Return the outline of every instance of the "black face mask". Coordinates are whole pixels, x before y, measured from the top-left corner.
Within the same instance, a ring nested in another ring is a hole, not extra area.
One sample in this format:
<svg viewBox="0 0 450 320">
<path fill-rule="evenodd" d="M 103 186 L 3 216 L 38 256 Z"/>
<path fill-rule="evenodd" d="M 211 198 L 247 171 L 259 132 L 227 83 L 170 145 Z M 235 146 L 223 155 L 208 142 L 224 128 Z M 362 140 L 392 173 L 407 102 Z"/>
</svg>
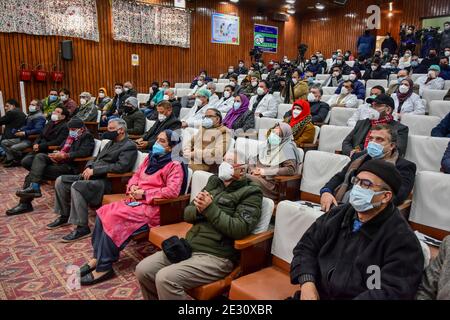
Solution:
<svg viewBox="0 0 450 320">
<path fill-rule="evenodd" d="M 116 140 L 118 136 L 118 132 L 116 131 L 109 131 L 105 132 L 102 136 L 103 139 L 111 140 L 115 141 Z"/>
<path fill-rule="evenodd" d="M 435 58 L 437 55 L 434 53 L 430 53 L 429 56 L 431 58 Z"/>
<path fill-rule="evenodd" d="M 124 113 L 129 113 L 133 111 L 133 107 L 125 106 L 124 111 L 126 112 Z"/>
<path fill-rule="evenodd" d="M 153 93 L 154 91 L 155 93 L 158 89 L 158 87 L 156 86 L 152 86 Z"/>
</svg>

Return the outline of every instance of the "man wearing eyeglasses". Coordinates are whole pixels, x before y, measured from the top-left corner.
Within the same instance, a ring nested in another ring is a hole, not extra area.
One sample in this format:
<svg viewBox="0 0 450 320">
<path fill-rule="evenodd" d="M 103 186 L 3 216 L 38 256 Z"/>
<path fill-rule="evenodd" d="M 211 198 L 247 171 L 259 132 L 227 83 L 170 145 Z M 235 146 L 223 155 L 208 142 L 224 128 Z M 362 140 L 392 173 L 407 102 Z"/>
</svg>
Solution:
<svg viewBox="0 0 450 320">
<path fill-rule="evenodd" d="M 333 205 L 337 206 L 340 203 L 348 203 L 351 190 L 354 185 L 352 179 L 360 166 L 373 159 L 381 159 L 389 162 L 395 165 L 402 178 L 399 192 L 394 196 L 393 203 L 397 206 L 401 205 L 409 196 L 414 186 L 416 171 L 416 164 L 401 157 L 397 148 L 398 139 L 398 135 L 395 129 L 388 125 L 378 125 L 370 131 L 369 135 L 367 148 L 363 152 L 355 153 L 352 157 L 352 161 L 340 172 L 335 175 L 321 190 L 321 207 L 323 212 L 328 212 Z"/>
<path fill-rule="evenodd" d="M 413 299 L 420 283 L 424 264 L 424 258 L 418 239 L 393 203 L 394 198 L 401 188 L 401 175 L 392 163 L 382 160 L 370 160 L 362 165 L 351 180 L 354 185 L 351 191 L 349 203 L 332 209 L 329 213 L 321 216 L 306 232 L 293 251 L 294 257 L 291 264 L 291 283 L 301 285 L 301 300 L 333 299 L 342 300 L 352 299 L 361 300 L 382 300 Z"/>
</svg>

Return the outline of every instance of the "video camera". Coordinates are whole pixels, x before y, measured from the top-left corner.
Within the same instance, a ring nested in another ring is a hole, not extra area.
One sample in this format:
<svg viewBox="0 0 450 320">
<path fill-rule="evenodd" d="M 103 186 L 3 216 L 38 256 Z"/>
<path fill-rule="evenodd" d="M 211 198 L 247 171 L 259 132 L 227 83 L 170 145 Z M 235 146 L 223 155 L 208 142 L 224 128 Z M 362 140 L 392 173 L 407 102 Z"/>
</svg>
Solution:
<svg viewBox="0 0 450 320">
<path fill-rule="evenodd" d="M 257 63 L 262 57 L 263 53 L 261 49 L 257 48 L 253 48 L 252 50 L 251 48 L 249 55 L 250 53 L 250 56 L 254 58 Z"/>
<path fill-rule="evenodd" d="M 300 44 L 298 47 L 298 53 L 299 55 L 302 59 L 303 60 L 306 53 L 308 49 L 308 45 L 304 44 Z"/>
</svg>

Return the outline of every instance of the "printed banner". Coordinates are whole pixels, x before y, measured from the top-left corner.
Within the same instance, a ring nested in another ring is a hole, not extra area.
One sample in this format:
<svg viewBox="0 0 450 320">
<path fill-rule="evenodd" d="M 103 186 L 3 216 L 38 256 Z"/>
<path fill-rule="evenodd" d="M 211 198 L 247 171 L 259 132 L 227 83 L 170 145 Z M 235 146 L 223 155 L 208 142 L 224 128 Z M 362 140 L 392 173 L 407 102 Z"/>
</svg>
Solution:
<svg viewBox="0 0 450 320">
<path fill-rule="evenodd" d="M 260 49 L 265 52 L 277 53 L 278 39 L 278 28 L 276 27 L 264 25 L 255 24 L 254 29 L 254 47 Z"/>
<path fill-rule="evenodd" d="M 231 15 L 221 14 L 212 14 L 212 43 L 230 44 L 235 45 L 239 45 L 239 32 L 240 34 L 239 26 L 240 22 L 239 17 Z"/>
</svg>

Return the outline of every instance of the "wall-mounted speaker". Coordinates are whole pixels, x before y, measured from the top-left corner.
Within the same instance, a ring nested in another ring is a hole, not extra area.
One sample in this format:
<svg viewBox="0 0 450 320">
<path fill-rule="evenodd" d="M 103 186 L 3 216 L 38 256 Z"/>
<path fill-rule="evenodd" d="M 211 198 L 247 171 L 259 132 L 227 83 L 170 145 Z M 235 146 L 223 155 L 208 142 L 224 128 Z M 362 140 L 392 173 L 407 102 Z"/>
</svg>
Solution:
<svg viewBox="0 0 450 320">
<path fill-rule="evenodd" d="M 72 40 L 63 40 L 65 41 L 61 41 L 61 56 L 63 60 L 73 60 L 73 49 Z"/>
<path fill-rule="evenodd" d="M 281 13 L 280 13 L 277 12 L 273 14 L 272 19 L 272 20 L 277 21 L 285 22 L 289 21 L 289 16 L 287 14 Z"/>
</svg>

